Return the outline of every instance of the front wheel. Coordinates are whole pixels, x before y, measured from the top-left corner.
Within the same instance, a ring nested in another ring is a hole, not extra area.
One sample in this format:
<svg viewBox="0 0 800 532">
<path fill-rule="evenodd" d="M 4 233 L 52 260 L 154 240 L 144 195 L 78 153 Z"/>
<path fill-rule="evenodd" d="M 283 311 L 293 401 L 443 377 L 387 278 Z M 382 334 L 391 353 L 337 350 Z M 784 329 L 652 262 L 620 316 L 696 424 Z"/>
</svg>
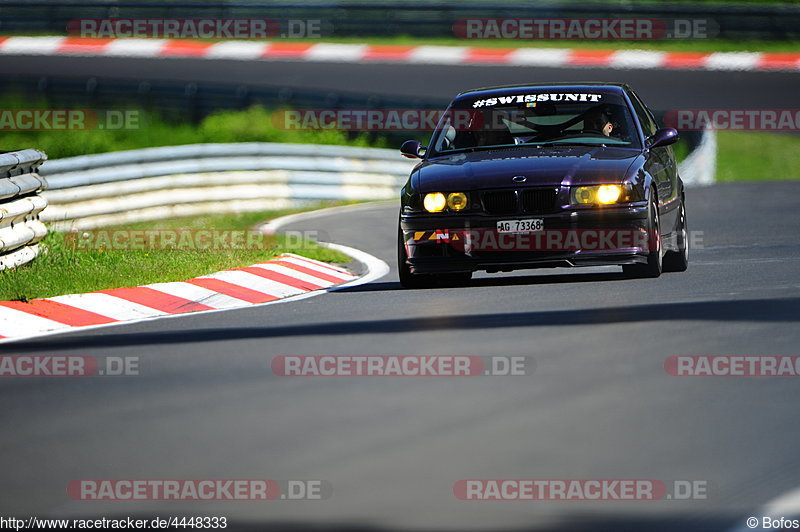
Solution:
<svg viewBox="0 0 800 532">
<path fill-rule="evenodd" d="M 689 251 L 688 234 L 688 227 L 686 217 L 684 201 L 680 201 L 679 225 L 677 229 L 678 251 L 666 251 L 663 261 L 663 272 L 682 272 L 687 270 L 688 266 L 688 255 Z"/>
<path fill-rule="evenodd" d="M 432 279 L 428 276 L 416 274 L 412 273 L 407 262 L 407 255 L 402 230 L 398 228 L 398 249 L 397 253 L 398 261 L 398 272 L 400 284 L 405 288 L 412 289 L 428 287 L 432 285 Z"/>
<path fill-rule="evenodd" d="M 651 192 L 651 196 L 648 205 L 647 242 L 650 249 L 647 258 L 647 262 L 643 264 L 639 264 L 623 265 L 623 272 L 630 277 L 639 278 L 656 278 L 661 275 L 663 268 L 663 261 L 661 237 L 660 224 L 660 219 L 655 194 Z"/>
<path fill-rule="evenodd" d="M 400 282 L 403 287 L 410 289 L 429 288 L 438 286 L 443 287 L 460 286 L 469 282 L 472 276 L 472 272 L 441 274 L 418 274 L 412 273 L 407 262 L 407 255 L 402 230 L 398 230 L 398 273 Z"/>
</svg>

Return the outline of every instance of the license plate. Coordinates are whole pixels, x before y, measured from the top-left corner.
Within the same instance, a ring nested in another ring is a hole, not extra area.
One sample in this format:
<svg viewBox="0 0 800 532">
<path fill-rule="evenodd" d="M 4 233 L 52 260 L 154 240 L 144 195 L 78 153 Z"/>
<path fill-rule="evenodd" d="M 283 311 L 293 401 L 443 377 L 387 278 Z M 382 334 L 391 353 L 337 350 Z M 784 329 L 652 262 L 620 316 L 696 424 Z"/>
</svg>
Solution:
<svg viewBox="0 0 800 532">
<path fill-rule="evenodd" d="M 497 222 L 497 231 L 500 233 L 517 233 L 543 231 L 544 229 L 544 219 L 518 219 L 516 220 L 506 220 Z"/>
</svg>

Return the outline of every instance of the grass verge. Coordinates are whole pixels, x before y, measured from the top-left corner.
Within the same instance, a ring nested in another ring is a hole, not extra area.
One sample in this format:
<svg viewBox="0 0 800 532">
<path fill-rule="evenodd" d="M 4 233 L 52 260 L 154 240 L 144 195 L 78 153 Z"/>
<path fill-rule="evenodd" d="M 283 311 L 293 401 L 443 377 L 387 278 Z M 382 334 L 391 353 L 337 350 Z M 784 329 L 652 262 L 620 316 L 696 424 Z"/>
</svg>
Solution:
<svg viewBox="0 0 800 532">
<path fill-rule="evenodd" d="M 792 134 L 783 134 L 764 132 L 719 131 L 717 136 L 718 144 L 717 169 L 716 179 L 720 182 L 734 182 L 800 179 L 800 136 Z"/>
<path fill-rule="evenodd" d="M 264 245 L 256 249 L 195 249 L 161 250 L 155 249 L 111 250 L 92 245 L 97 249 L 77 249 L 67 233 L 50 233 L 43 241 L 47 251 L 32 262 L 15 270 L 0 272 L 0 300 L 25 300 L 160 282 L 181 281 L 233 267 L 246 266 L 267 260 L 281 253 L 290 252 L 326 262 L 346 263 L 351 259 L 339 252 L 321 246 L 310 240 L 277 235 L 263 240 Z M 196 217 L 126 225 L 107 230 L 145 230 L 208 229 L 245 231 L 262 221 L 305 209 Z M 333 204 L 327 203 L 318 206 L 328 206 Z M 198 237 L 194 242 L 202 242 Z"/>
</svg>

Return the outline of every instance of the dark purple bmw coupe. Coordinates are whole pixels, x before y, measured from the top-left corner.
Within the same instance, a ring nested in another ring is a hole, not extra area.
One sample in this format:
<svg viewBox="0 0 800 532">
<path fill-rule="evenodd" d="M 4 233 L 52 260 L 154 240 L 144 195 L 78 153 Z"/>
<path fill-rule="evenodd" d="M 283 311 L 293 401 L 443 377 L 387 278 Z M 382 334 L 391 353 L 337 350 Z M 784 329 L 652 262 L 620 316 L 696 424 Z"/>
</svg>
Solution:
<svg viewBox="0 0 800 532">
<path fill-rule="evenodd" d="M 684 271 L 689 260 L 683 184 L 679 176 L 671 145 L 679 138 L 676 129 L 658 129 L 655 118 L 632 89 L 624 84 L 583 83 L 511 86 L 472 90 L 459 94 L 449 106 L 426 147 L 415 141 L 406 141 L 400 150 L 404 156 L 421 159 L 402 190 L 398 245 L 399 278 L 404 287 L 428 286 L 432 283 L 455 284 L 468 281 L 475 270 L 492 272 L 545 267 L 619 265 L 632 277 L 657 277 L 664 271 Z"/>
</svg>

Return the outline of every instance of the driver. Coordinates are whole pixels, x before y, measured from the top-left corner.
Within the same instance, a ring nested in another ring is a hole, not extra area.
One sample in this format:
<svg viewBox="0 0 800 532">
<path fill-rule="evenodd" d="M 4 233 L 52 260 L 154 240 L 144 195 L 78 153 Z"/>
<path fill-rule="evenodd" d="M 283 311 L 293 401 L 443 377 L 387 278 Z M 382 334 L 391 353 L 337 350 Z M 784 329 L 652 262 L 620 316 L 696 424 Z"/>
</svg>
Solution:
<svg viewBox="0 0 800 532">
<path fill-rule="evenodd" d="M 600 109 L 593 109 L 588 111 L 584 118 L 584 125 L 583 132 L 600 133 L 605 136 L 610 136 L 614 127 L 608 114 L 604 111 Z"/>
<path fill-rule="evenodd" d="M 473 122 L 472 126 L 474 130 L 475 146 L 491 146 L 515 144 L 514 138 L 503 120 L 506 116 L 502 111 L 496 110 L 482 112 L 481 117 Z"/>
</svg>

